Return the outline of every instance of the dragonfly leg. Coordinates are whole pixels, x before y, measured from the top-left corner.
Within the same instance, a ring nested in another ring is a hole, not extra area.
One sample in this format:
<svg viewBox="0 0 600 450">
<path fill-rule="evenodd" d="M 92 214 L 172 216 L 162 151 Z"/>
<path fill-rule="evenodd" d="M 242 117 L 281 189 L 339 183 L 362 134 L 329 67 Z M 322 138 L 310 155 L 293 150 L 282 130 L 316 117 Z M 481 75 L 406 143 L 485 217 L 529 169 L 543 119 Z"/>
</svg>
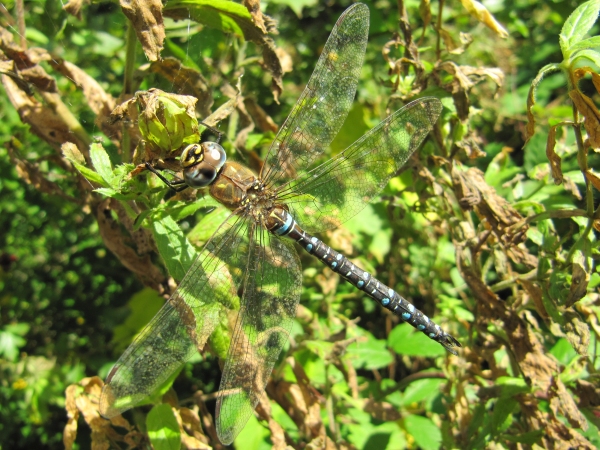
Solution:
<svg viewBox="0 0 600 450">
<path fill-rule="evenodd" d="M 188 188 L 188 186 L 185 181 L 180 179 L 176 179 L 172 181 L 167 180 L 165 177 L 148 162 L 146 162 L 145 165 L 147 170 L 148 170 L 154 174 L 162 181 L 171 189 L 177 193 L 182 191 Z"/>
</svg>

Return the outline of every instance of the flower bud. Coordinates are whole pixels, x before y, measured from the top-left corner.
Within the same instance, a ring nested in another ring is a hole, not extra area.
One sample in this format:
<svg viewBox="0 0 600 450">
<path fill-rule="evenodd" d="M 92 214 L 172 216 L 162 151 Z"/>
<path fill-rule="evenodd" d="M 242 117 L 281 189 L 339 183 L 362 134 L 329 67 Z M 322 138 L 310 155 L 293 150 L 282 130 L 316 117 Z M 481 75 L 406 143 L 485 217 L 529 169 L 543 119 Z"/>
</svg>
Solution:
<svg viewBox="0 0 600 450">
<path fill-rule="evenodd" d="M 157 89 L 151 89 L 147 91 L 142 91 L 135 94 L 139 112 L 138 125 L 144 140 L 151 145 L 157 148 L 159 152 L 165 156 L 178 150 L 183 146 L 199 142 L 200 138 L 198 123 L 195 114 L 195 104 L 198 100 L 193 96 L 170 94 Z"/>
</svg>

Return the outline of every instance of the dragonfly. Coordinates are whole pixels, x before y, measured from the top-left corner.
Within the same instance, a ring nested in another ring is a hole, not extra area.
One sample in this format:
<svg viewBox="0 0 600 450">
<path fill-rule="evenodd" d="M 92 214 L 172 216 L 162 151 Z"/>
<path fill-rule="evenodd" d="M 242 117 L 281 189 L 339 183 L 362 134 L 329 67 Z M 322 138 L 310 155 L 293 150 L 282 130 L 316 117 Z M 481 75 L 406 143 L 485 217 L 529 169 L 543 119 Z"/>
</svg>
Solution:
<svg viewBox="0 0 600 450">
<path fill-rule="evenodd" d="M 105 418 L 113 417 L 138 404 L 157 389 L 196 352 L 203 349 L 210 335 L 224 319 L 222 304 L 239 295 L 240 303 L 222 375 L 216 409 L 217 434 L 223 444 L 230 444 L 246 424 L 264 391 L 273 367 L 288 339 L 300 298 L 302 283 L 301 263 L 294 243 L 321 261 L 344 279 L 454 354 L 461 344 L 390 287 L 317 238 L 314 234 L 336 227 L 357 214 L 379 194 L 431 131 L 443 108 L 437 98 L 425 97 L 408 104 L 388 117 L 361 138 L 334 157 L 328 157 L 326 150 L 344 122 L 354 99 L 368 38 L 369 9 L 358 2 L 346 10 L 337 21 L 306 87 L 269 149 L 258 174 L 240 163 L 228 160 L 219 142 L 205 142 L 186 146 L 180 157 L 184 187 L 208 190 L 209 195 L 230 210 L 230 214 L 204 246 L 174 293 L 148 325 L 140 332 L 109 373 L 100 400 L 100 412 Z"/>
</svg>

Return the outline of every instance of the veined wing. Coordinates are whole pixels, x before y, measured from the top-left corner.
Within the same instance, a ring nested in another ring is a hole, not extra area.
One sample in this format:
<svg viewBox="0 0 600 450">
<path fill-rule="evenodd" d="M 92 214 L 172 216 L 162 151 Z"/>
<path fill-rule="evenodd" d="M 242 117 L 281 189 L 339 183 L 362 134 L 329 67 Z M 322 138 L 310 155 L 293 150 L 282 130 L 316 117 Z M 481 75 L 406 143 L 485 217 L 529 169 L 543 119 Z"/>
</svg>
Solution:
<svg viewBox="0 0 600 450">
<path fill-rule="evenodd" d="M 340 16 L 327 41 L 313 73 L 305 89 L 271 145 L 260 175 L 268 187 L 279 185 L 296 178 L 297 173 L 307 169 L 314 160 L 322 155 L 338 132 L 345 120 L 353 102 L 364 57 L 368 37 L 369 19 L 369 10 L 366 5 L 358 3 L 349 8 Z"/>
<path fill-rule="evenodd" d="M 240 432 L 253 412 L 267 383 L 274 365 L 287 341 L 300 297 L 302 284 L 301 268 L 299 258 L 291 243 L 272 235 L 262 228 L 251 225 L 248 235 L 250 244 L 241 306 L 220 385 L 220 396 L 217 402 L 217 431 L 222 444 L 229 445 Z"/>
<path fill-rule="evenodd" d="M 284 187 L 277 195 L 288 207 L 300 225 L 310 232 L 317 232 L 336 227 L 361 211 L 372 198 L 377 195 L 404 164 L 425 138 L 437 120 L 442 110 L 442 103 L 437 98 L 427 97 L 412 102 L 395 112 L 334 158 L 301 175 L 297 182 Z"/>
<path fill-rule="evenodd" d="M 243 220 L 236 216 L 231 216 L 219 229 L 205 246 L 170 299 L 136 338 L 116 363 L 108 377 L 100 401 L 100 413 L 107 418 L 113 417 L 138 404 L 158 388 L 197 351 L 202 349 L 215 327 L 222 319 L 227 309 L 237 295 L 237 288 L 242 282 L 229 267 L 237 261 L 244 260 L 243 249 L 240 245 L 240 229 L 244 227 Z"/>
</svg>

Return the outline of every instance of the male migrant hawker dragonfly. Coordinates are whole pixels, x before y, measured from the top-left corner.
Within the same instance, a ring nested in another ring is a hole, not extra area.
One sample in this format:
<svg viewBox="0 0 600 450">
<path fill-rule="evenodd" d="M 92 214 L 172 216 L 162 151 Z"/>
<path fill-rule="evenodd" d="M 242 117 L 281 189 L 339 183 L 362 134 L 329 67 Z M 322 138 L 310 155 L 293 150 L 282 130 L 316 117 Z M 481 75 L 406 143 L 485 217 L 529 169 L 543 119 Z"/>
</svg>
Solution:
<svg viewBox="0 0 600 450">
<path fill-rule="evenodd" d="M 217 432 L 222 443 L 230 444 L 245 425 L 264 390 L 273 367 L 287 341 L 300 298 L 302 283 L 301 264 L 293 243 L 297 243 L 353 285 L 454 354 L 461 344 L 395 291 L 311 234 L 336 227 L 361 211 L 383 188 L 419 146 L 435 124 L 443 107 L 436 98 L 421 98 L 398 110 L 337 156 L 327 159 L 325 151 L 342 126 L 353 102 L 368 39 L 369 9 L 359 2 L 347 9 L 334 26 L 309 82 L 271 146 L 259 175 L 237 162 L 229 162 L 222 147 L 216 142 L 189 145 L 181 154 L 183 180 L 190 188 L 207 188 L 210 195 L 233 212 L 206 244 L 173 295 L 120 358 L 109 375 L 100 400 L 101 415 L 111 418 L 134 406 L 154 391 L 199 349 L 203 348 L 209 336 L 223 319 L 218 304 L 241 292 L 240 308 L 223 371 L 217 405 Z"/>
</svg>

